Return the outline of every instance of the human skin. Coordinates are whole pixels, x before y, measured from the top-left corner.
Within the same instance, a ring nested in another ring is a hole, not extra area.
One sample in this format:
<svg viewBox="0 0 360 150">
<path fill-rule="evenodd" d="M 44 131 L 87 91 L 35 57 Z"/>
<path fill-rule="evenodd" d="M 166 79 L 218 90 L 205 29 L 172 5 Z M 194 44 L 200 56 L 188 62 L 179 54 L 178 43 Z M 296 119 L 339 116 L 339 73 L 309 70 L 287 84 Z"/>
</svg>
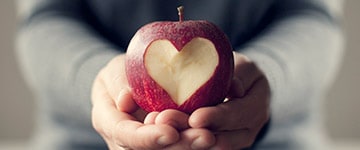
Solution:
<svg viewBox="0 0 360 150">
<path fill-rule="evenodd" d="M 266 78 L 262 72 L 245 56 L 234 51 L 234 61 L 235 71 L 227 101 L 216 106 L 199 108 L 190 115 L 176 110 L 167 110 L 160 112 L 155 112 L 147 113 L 137 106 L 131 96 L 131 91 L 128 85 L 125 73 L 125 67 L 124 54 L 119 55 L 109 62 L 99 73 L 94 82 L 92 92 L 92 120 L 95 130 L 104 138 L 110 150 L 131 149 L 139 150 L 144 149 L 166 149 L 170 150 L 175 149 L 240 149 L 248 147 L 252 145 L 257 135 L 263 126 L 269 120 L 269 107 L 270 89 Z"/>
</svg>

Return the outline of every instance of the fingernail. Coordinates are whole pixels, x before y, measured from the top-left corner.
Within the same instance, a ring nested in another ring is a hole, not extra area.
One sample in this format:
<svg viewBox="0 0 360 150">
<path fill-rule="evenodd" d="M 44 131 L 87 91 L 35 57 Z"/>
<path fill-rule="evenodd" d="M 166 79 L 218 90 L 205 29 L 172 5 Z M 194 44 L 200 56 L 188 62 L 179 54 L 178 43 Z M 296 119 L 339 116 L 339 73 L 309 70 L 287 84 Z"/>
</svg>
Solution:
<svg viewBox="0 0 360 150">
<path fill-rule="evenodd" d="M 167 137 L 166 136 L 162 136 L 158 138 L 157 143 L 160 145 L 165 146 L 173 143 L 173 141 Z"/>
<path fill-rule="evenodd" d="M 209 144 L 205 142 L 203 138 L 199 137 L 195 139 L 191 145 L 191 149 L 193 150 L 204 149 L 208 148 L 210 145 L 207 145 Z"/>
</svg>

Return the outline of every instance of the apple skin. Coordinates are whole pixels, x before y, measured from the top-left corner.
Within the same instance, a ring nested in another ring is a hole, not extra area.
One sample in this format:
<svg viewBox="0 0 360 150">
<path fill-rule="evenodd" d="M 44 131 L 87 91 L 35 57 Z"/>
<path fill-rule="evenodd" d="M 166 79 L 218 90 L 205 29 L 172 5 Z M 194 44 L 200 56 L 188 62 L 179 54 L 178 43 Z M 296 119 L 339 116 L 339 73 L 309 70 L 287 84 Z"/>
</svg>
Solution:
<svg viewBox="0 0 360 150">
<path fill-rule="evenodd" d="M 188 21 L 166 22 L 155 22 L 147 24 L 139 29 L 131 40 L 126 53 L 126 73 L 127 77 L 134 101 L 143 109 L 148 112 L 157 111 L 162 111 L 166 109 L 176 109 L 189 114 L 198 108 L 208 106 L 213 106 L 223 102 L 228 93 L 233 75 L 234 63 L 231 43 L 229 41 L 227 37 L 217 26 L 210 22 L 202 20 L 186 20 Z M 152 78 L 148 73 L 144 64 L 144 59 L 147 48 L 153 41 L 165 39 L 171 42 L 179 52 L 189 41 L 197 37 L 201 37 L 210 40 L 214 45 L 218 54 L 218 63 L 212 76 L 183 103 L 179 105 L 174 102 L 166 91 L 159 85 Z"/>
</svg>

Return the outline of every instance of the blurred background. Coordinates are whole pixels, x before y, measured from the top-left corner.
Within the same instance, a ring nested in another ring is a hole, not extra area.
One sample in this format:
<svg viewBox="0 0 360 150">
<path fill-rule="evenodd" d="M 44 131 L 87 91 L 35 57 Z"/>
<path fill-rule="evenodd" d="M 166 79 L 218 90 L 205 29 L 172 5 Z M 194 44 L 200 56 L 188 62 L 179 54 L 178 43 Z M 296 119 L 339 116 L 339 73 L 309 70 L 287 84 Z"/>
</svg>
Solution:
<svg viewBox="0 0 360 150">
<path fill-rule="evenodd" d="M 360 86 L 360 29 L 360 0 L 348 0 L 345 2 L 344 17 L 343 21 L 347 40 L 345 57 L 343 61 L 342 67 L 335 83 L 328 95 L 324 108 L 324 112 L 326 115 L 326 127 L 335 149 L 346 150 L 351 150 L 360 149 L 360 99 L 358 95 L 360 92 L 359 84 Z M 13 0 L 1 0 L 0 3 L 0 149 L 13 150 L 21 150 L 24 145 L 23 143 L 28 139 L 34 126 L 34 115 L 33 115 L 35 103 L 31 92 L 26 85 L 18 69 L 17 63 L 15 59 L 14 50 L 14 41 L 16 30 L 16 22 L 15 5 Z"/>
</svg>

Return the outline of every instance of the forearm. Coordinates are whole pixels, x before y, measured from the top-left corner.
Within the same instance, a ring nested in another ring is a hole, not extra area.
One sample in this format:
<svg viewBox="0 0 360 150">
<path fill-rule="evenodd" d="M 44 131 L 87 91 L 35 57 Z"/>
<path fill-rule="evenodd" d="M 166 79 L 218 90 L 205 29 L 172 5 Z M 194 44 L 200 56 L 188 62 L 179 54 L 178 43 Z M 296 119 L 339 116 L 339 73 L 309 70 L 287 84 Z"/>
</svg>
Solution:
<svg viewBox="0 0 360 150">
<path fill-rule="evenodd" d="M 50 9 L 35 13 L 30 12 L 31 15 L 25 17 L 18 35 L 17 43 L 18 47 L 17 51 L 19 60 L 22 68 L 30 84 L 36 91 L 39 96 L 48 99 L 50 104 L 55 106 L 53 111 L 57 112 L 61 115 L 68 115 L 65 117 L 75 117 L 72 119 L 85 119 L 90 120 L 90 93 L 93 81 L 99 70 L 112 58 L 119 53 L 114 46 L 113 46 L 95 32 L 95 30 L 84 21 L 79 16 L 76 12 L 68 11 L 60 9 Z"/>
</svg>

